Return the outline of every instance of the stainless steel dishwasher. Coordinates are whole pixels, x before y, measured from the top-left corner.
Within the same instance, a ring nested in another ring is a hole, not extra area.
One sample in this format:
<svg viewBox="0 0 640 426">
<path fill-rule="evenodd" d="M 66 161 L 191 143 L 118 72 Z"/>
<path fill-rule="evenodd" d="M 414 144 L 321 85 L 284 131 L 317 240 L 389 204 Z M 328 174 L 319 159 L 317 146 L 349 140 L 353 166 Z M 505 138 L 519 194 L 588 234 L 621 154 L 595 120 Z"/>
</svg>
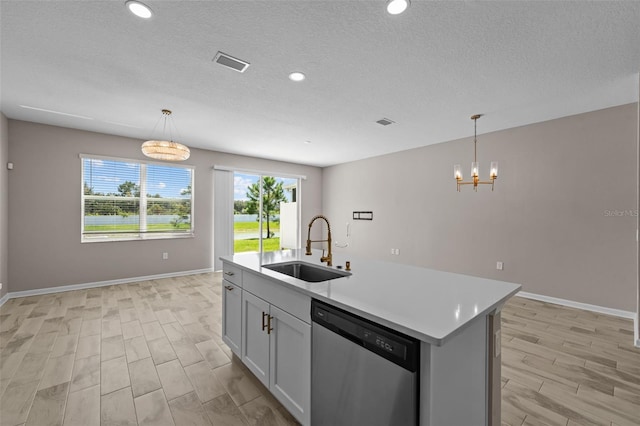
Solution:
<svg viewBox="0 0 640 426">
<path fill-rule="evenodd" d="M 311 426 L 352 426 L 367 425 L 406 426 L 418 424 L 419 359 L 420 341 L 317 300 L 312 300 L 312 337 Z"/>
</svg>

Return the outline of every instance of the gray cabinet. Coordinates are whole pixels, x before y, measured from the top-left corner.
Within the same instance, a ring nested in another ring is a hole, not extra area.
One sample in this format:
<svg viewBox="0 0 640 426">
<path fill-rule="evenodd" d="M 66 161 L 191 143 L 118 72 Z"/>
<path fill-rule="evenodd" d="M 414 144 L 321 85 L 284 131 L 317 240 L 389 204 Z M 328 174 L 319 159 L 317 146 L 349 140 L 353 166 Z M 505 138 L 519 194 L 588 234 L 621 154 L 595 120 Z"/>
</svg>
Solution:
<svg viewBox="0 0 640 426">
<path fill-rule="evenodd" d="M 226 280 L 223 280 L 222 289 L 222 339 L 237 356 L 241 357 L 241 325 L 242 289 L 236 285 Z"/>
<path fill-rule="evenodd" d="M 240 270 L 224 263 L 224 272 L 233 273 L 224 275 L 223 286 L 223 319 L 222 323 L 223 339 L 248 368 L 271 392 L 294 417 L 304 425 L 310 424 L 311 329 L 310 322 L 310 298 L 294 290 L 250 272 Z M 228 278 L 234 279 L 235 283 L 229 282 Z"/>
<path fill-rule="evenodd" d="M 310 388 L 311 366 L 310 362 L 311 356 L 311 329 L 310 325 L 272 305 L 270 311 L 273 330 L 271 335 L 270 350 L 270 373 L 269 388 L 276 397 L 302 424 L 310 424 Z"/>
<path fill-rule="evenodd" d="M 269 303 L 261 299 L 246 291 L 243 291 L 242 298 L 242 360 L 249 369 L 266 387 L 269 387 L 269 349 L 271 328 L 270 307 Z"/>
</svg>

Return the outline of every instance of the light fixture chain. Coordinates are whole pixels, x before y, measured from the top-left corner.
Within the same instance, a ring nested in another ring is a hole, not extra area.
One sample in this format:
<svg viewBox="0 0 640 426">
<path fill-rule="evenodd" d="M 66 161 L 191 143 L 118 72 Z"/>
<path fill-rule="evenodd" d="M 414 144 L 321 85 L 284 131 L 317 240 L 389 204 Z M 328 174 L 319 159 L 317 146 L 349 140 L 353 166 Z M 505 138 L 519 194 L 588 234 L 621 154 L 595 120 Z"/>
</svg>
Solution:
<svg viewBox="0 0 640 426">
<path fill-rule="evenodd" d="M 474 121 L 474 162 L 477 162 L 477 118 L 475 118 Z"/>
<path fill-rule="evenodd" d="M 163 128 L 163 138 L 166 133 L 167 116 L 168 115 L 164 115 Z"/>
<path fill-rule="evenodd" d="M 157 130 L 160 123 L 163 118 L 163 116 L 161 115 L 156 122 L 150 134 L 153 138 L 155 134 L 156 136 L 156 130 Z"/>
<path fill-rule="evenodd" d="M 172 119 L 171 117 L 172 111 L 167 109 L 162 109 L 162 113 L 164 117 L 163 134 L 163 138 L 166 133 L 167 127 L 167 120 L 169 120 L 169 141 L 173 143 L 173 140 L 171 128 Z"/>
<path fill-rule="evenodd" d="M 173 119 L 170 119 L 169 128 L 170 139 L 173 143 L 174 140 L 180 140 L 180 137 L 177 130 L 177 127 L 174 122 Z M 175 139 L 173 136 L 174 132 L 176 134 Z"/>
</svg>

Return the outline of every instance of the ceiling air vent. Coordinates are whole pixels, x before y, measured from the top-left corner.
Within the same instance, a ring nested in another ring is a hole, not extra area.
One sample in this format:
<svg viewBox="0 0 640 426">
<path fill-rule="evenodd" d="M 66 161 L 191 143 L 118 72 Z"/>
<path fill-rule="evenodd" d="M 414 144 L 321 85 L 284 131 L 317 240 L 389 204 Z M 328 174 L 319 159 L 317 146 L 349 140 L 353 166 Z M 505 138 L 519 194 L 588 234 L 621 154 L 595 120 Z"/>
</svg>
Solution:
<svg viewBox="0 0 640 426">
<path fill-rule="evenodd" d="M 379 125 L 387 126 L 391 124 L 395 123 L 395 122 L 387 118 L 383 118 L 381 119 L 376 121 L 376 123 L 381 124 Z"/>
<path fill-rule="evenodd" d="M 213 59 L 214 62 L 242 73 L 247 69 L 250 64 L 248 62 L 240 60 L 222 52 L 218 52 Z"/>
</svg>

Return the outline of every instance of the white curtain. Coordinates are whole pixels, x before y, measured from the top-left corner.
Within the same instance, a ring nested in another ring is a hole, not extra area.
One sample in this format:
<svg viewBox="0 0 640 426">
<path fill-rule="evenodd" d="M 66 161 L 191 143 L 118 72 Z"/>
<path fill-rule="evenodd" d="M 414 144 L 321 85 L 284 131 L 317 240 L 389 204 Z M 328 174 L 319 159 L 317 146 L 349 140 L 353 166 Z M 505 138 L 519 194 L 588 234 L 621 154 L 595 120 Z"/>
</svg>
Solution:
<svg viewBox="0 0 640 426">
<path fill-rule="evenodd" d="M 214 262 L 214 271 L 222 270 L 222 264 L 219 257 L 233 254 L 233 229 L 234 175 L 233 171 L 216 169 L 214 172 Z"/>
</svg>

